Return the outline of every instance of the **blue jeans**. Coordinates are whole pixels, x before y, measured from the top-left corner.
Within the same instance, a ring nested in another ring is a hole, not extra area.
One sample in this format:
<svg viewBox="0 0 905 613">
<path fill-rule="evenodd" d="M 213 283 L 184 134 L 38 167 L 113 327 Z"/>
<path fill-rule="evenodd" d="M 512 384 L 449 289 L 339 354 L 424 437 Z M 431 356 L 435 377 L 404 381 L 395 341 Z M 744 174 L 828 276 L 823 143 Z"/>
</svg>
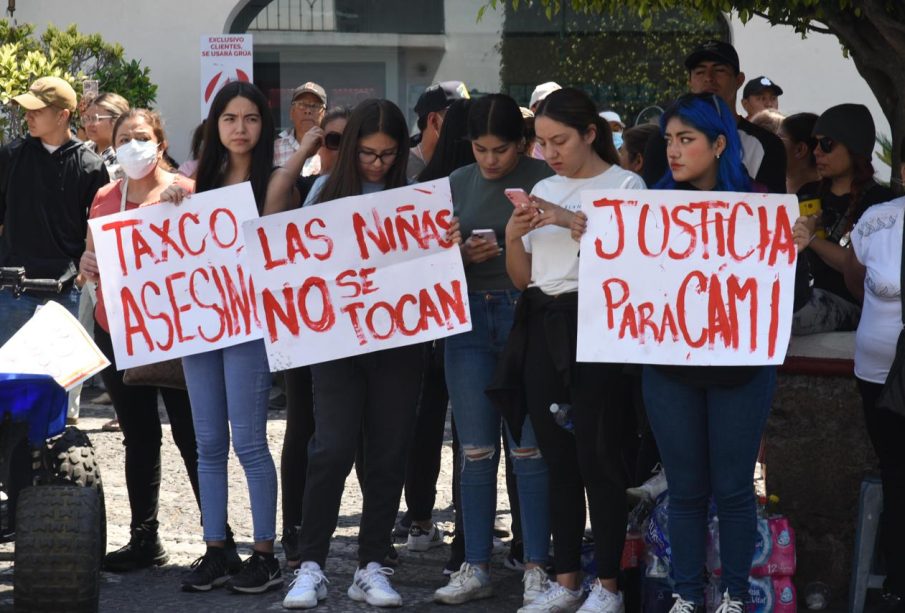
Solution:
<svg viewBox="0 0 905 613">
<path fill-rule="evenodd" d="M 672 573 L 676 591 L 683 599 L 699 604 L 704 604 L 704 577 L 707 536 L 707 517 L 710 495 L 715 499 L 720 526 L 720 548 L 722 571 L 720 592 L 727 590 L 733 598 L 748 601 L 748 580 L 756 538 L 756 507 L 752 482 L 754 467 L 770 408 L 776 381 L 776 367 L 762 367 L 749 382 L 732 386 L 698 386 L 673 378 L 654 367 L 644 366 L 642 383 L 645 406 L 661 455 L 669 487 L 668 523 L 672 554 Z"/>
<path fill-rule="evenodd" d="M 231 433 L 234 450 L 244 470 L 248 486 L 255 542 L 268 541 L 275 539 L 277 481 L 275 466 L 268 447 L 267 434 L 268 404 L 271 380 L 263 339 L 182 358 L 190 398 L 198 452 L 198 474 L 205 541 L 221 541 L 226 539 L 227 493 L 227 462 Z"/>
<path fill-rule="evenodd" d="M 472 331 L 446 339 L 446 378 L 454 417 L 462 451 L 461 498 L 465 537 L 465 560 L 473 564 L 490 562 L 492 548 L 492 533 L 496 507 L 497 481 L 501 434 L 501 416 L 484 392 L 490 383 L 512 326 L 515 304 L 519 293 L 515 291 L 469 292 Z M 507 428 L 503 426 L 511 451 L 514 471 L 517 479 L 526 562 L 544 564 L 548 556 L 550 525 L 548 501 L 548 472 L 545 460 L 541 456 L 530 420 L 526 419 L 522 430 L 521 445 L 515 444 Z"/>
</svg>

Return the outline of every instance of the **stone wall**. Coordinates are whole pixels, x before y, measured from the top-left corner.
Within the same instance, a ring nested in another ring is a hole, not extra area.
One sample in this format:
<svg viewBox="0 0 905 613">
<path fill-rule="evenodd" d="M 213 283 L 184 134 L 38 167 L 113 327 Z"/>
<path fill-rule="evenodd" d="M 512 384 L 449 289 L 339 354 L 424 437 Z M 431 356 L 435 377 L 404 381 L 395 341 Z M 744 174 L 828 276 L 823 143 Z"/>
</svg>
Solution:
<svg viewBox="0 0 905 613">
<path fill-rule="evenodd" d="M 766 429 L 766 457 L 768 491 L 780 497 L 779 509 L 789 517 L 796 531 L 798 559 L 795 583 L 799 591 L 799 601 L 803 603 L 804 589 L 811 581 L 819 580 L 830 586 L 835 606 L 846 604 L 851 571 L 860 482 L 865 473 L 875 469 L 876 458 L 865 431 L 860 398 L 852 376 L 841 377 L 780 373 L 771 415 Z"/>
</svg>

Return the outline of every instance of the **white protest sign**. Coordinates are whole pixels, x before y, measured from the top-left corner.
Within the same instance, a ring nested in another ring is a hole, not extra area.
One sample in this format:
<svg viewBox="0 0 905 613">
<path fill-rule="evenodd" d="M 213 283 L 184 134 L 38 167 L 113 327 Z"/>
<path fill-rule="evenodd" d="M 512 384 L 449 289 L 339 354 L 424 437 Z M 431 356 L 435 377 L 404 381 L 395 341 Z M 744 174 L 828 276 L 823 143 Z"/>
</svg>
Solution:
<svg viewBox="0 0 905 613">
<path fill-rule="evenodd" d="M 253 53 L 252 34 L 220 34 L 209 36 L 202 36 L 200 46 L 200 106 L 202 119 L 207 117 L 212 100 L 218 91 L 226 84 L 232 81 L 240 81 L 253 82 Z"/>
<path fill-rule="evenodd" d="M 689 365 L 758 365 L 782 364 L 790 337 L 796 257 L 790 224 L 799 214 L 796 196 L 721 192 L 608 190 L 582 192 L 582 209 L 588 216 L 588 228 L 580 244 L 578 361 Z"/>
<path fill-rule="evenodd" d="M 122 369 L 230 346 L 261 338 L 249 275 L 239 257 L 244 248 L 243 222 L 258 216 L 251 185 L 247 182 L 190 196 L 179 205 L 163 203 L 89 220 L 101 277 L 101 287 L 118 369 Z"/>
<path fill-rule="evenodd" d="M 49 301 L 31 317 L 0 350 L 0 372 L 49 375 L 62 387 L 69 391 L 109 365 L 108 361 L 75 317 L 57 302 Z"/>
<path fill-rule="evenodd" d="M 443 239 L 452 217 L 449 184 L 446 178 L 438 181 L 337 200 L 244 223 L 249 271 L 253 274 L 271 371 L 275 371 L 439 338 L 471 330 L 464 269 L 458 247 Z"/>
</svg>

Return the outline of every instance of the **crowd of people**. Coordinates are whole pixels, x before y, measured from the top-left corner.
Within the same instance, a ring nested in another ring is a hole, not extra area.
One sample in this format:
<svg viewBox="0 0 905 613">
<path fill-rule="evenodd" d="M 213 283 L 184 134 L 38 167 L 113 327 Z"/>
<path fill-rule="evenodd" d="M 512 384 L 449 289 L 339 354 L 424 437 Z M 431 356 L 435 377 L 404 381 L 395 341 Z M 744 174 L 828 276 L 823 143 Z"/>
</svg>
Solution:
<svg viewBox="0 0 905 613">
<path fill-rule="evenodd" d="M 579 242 L 587 225 L 579 194 L 592 188 L 789 193 L 816 207 L 796 220 L 793 230 L 798 251 L 793 328 L 795 334 L 857 330 L 855 368 L 869 434 L 879 456 L 884 489 L 885 592 L 891 611 L 905 611 L 905 515 L 905 418 L 877 407 L 902 325 L 900 269 L 904 201 L 873 179 L 874 123 L 865 106 L 841 103 L 821 113 L 782 116 L 777 107 L 784 90 L 764 76 L 747 81 L 732 45 L 707 40 L 686 56 L 689 92 L 670 104 L 657 122 L 628 127 L 613 111 L 600 111 L 585 92 L 551 82 L 538 85 L 526 109 L 501 92 L 472 99 L 462 81 L 444 81 L 426 89 L 416 104 L 417 134 L 412 138 L 403 111 L 390 100 L 368 99 L 351 108 L 329 108 L 326 89 L 310 81 L 293 90 L 289 115 L 293 126 L 277 135 L 267 99 L 253 83 L 230 82 L 217 93 L 192 142 L 192 158 L 178 167 L 169 156 L 163 118 L 110 92 L 78 104 L 71 85 L 58 77 L 42 77 L 14 101 L 25 110 L 28 135 L 0 149 L 0 265 L 25 267 L 29 277 L 62 278 L 68 289 L 57 296 L 0 297 L 0 342 L 5 342 L 45 300 L 57 300 L 76 314 L 81 301 L 97 345 L 112 363 L 101 375 L 122 429 L 132 539 L 103 560 L 107 571 L 126 572 L 167 562 L 158 523 L 162 433 L 157 402 L 160 393 L 197 502 L 206 550 L 181 581 L 183 590 L 205 592 L 219 586 L 250 595 L 282 587 L 282 570 L 276 556 L 278 475 L 265 438 L 271 380 L 263 339 L 182 358 L 188 391 L 125 384 L 114 357 L 89 219 L 163 202 L 190 208 L 192 194 L 249 181 L 260 214 L 267 215 L 448 176 L 455 220 L 445 237 L 460 247 L 467 283 L 472 330 L 440 341 L 372 352 L 283 372 L 288 418 L 281 458 L 282 553 L 294 577 L 282 605 L 311 609 L 327 596 L 327 559 L 347 476 L 355 467 L 363 493 L 356 572 L 347 596 L 374 606 L 401 606 L 404 600 L 392 584 L 393 534 L 406 537 L 408 549 L 421 552 L 445 543 L 432 517 L 448 406 L 452 410 L 456 523 L 444 585 L 437 585 L 436 602 L 454 605 L 492 596 L 491 567 L 499 460 L 504 455 L 514 534 L 506 564 L 523 570 L 523 612 L 566 611 L 621 613 L 626 605 L 618 582 L 628 509 L 626 489 L 641 482 L 660 461 L 668 477 L 674 613 L 703 611 L 707 513 L 712 497 L 720 521 L 720 613 L 743 613 L 756 534 L 752 476 L 776 383 L 775 367 L 702 367 L 577 362 Z M 227 519 L 227 458 L 231 444 L 245 472 L 253 522 L 253 552 L 242 561 Z M 586 595 L 581 588 L 581 547 L 589 517 L 598 576 Z M 573 428 L 566 430 L 550 409 L 568 404 Z M 89 143 L 73 137 L 76 109 Z M 402 493 L 408 510 L 397 522 Z"/>
</svg>

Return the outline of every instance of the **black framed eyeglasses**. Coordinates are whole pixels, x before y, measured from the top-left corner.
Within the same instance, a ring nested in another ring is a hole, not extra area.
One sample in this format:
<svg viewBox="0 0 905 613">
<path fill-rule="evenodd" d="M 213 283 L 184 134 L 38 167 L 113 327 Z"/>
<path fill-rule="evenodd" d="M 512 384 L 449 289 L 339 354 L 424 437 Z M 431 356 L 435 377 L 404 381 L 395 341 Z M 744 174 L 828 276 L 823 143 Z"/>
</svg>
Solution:
<svg viewBox="0 0 905 613">
<path fill-rule="evenodd" d="M 394 161 L 398 153 L 398 152 L 394 150 L 378 154 L 372 151 L 358 150 L 358 157 L 361 163 L 366 164 L 372 164 L 379 159 L 382 165 L 389 165 Z"/>
<path fill-rule="evenodd" d="M 339 149 L 340 144 L 342 135 L 340 132 L 331 131 L 324 135 L 324 147 L 329 150 L 335 151 Z"/>
<path fill-rule="evenodd" d="M 837 142 L 833 138 L 828 136 L 825 136 L 817 139 L 816 140 L 817 145 L 822 152 L 827 154 L 832 152 Z"/>
</svg>

